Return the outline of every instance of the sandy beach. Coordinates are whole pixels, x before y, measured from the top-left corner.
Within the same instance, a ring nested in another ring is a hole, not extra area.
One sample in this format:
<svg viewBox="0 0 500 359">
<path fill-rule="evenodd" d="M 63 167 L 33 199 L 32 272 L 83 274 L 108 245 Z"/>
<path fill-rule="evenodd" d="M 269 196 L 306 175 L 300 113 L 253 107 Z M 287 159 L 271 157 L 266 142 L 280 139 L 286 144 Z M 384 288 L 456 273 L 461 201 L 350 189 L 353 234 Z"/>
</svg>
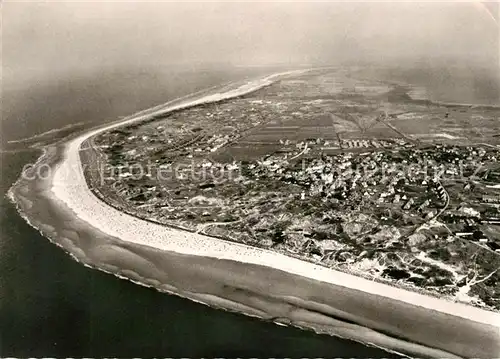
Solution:
<svg viewBox="0 0 500 359">
<path fill-rule="evenodd" d="M 345 319 L 351 316 L 354 323 L 379 330 L 378 335 L 364 333 L 357 326 L 347 330 L 348 325 L 338 325 L 341 335 L 361 340 L 368 337 L 370 342 L 396 349 L 400 346 L 388 344 L 389 340 L 379 332 L 385 332 L 393 336 L 399 336 L 397 325 L 388 330 L 381 313 L 412 313 L 416 316 L 405 318 L 407 325 L 398 329 L 402 334 L 409 328 L 406 338 L 438 349 L 439 340 L 434 334 L 444 333 L 442 348 L 448 352 L 432 351 L 424 356 L 443 356 L 451 352 L 466 356 L 484 353 L 469 346 L 455 343 L 450 339 L 458 326 L 469 326 L 470 330 L 462 331 L 472 338 L 470 344 L 478 341 L 475 335 L 490 336 L 485 347 L 486 353 L 500 353 L 500 344 L 497 337 L 500 332 L 500 314 L 467 305 L 416 293 L 330 269 L 274 252 L 175 229 L 144 221 L 114 209 L 97 198 L 88 187 L 84 177 L 80 156 L 81 144 L 89 138 L 109 129 L 129 123 L 143 120 L 157 114 L 189 107 L 198 104 L 222 100 L 240 96 L 268 85 L 286 74 L 274 75 L 239 86 L 231 85 L 224 91 L 153 108 L 129 117 L 120 122 L 105 126 L 78 136 L 64 144 L 62 156 L 56 163 L 55 170 L 50 178 L 50 195 L 54 201 L 63 204 L 79 222 L 96 229 L 102 236 L 110 236 L 131 245 L 140 245 L 156 254 L 165 252 L 179 261 L 189 263 L 194 278 L 198 275 L 202 278 L 210 274 L 216 277 L 240 274 L 238 281 L 254 281 L 244 285 L 248 288 L 259 286 L 258 292 L 265 292 L 267 278 L 262 278 L 264 268 L 276 271 L 277 278 L 283 276 L 288 282 L 305 283 L 306 287 L 322 288 L 326 284 L 336 286 L 340 294 L 345 293 L 345 298 L 357 297 L 359 312 L 355 315 L 350 311 L 329 314 Z M 301 307 L 307 306 L 307 293 L 297 284 L 297 295 L 292 297 L 293 286 L 283 289 L 280 298 Z M 256 310 L 255 300 L 248 302 L 253 295 L 236 295 L 243 311 L 262 317 L 263 309 Z M 201 295 L 199 291 L 191 290 L 194 294 L 189 297 L 210 303 L 210 294 Z M 432 326 L 437 332 L 425 333 L 426 322 L 421 318 L 434 318 Z M 112 256 L 102 248 L 92 250 L 96 256 Z M 145 284 L 144 276 L 135 277 L 132 271 L 125 276 Z M 380 304 L 380 322 L 376 321 L 377 314 L 371 314 Z M 301 316 L 295 313 L 294 323 L 300 324 Z M 120 258 L 114 252 L 113 257 L 119 267 Z M 324 289 L 311 289 L 312 296 Z M 152 286 L 161 287 L 161 282 L 151 282 Z M 229 303 L 219 302 L 221 307 L 230 307 Z M 233 272 L 223 272 L 223 267 L 230 268 Z M 279 283 L 279 280 L 269 279 L 269 283 Z M 342 298 L 337 298 L 339 306 L 343 303 Z M 84 256 L 74 254 L 80 261 Z M 311 306 L 318 305 L 310 298 Z M 209 263 L 216 263 L 211 270 Z M 124 258 L 131 254 L 123 252 Z M 414 350 L 424 355 L 425 350 L 420 351 Z M 413 352 L 407 348 L 402 352 Z M 205 269 L 205 274 L 201 274 L 201 269 Z M 319 312 L 326 310 L 315 308 Z M 197 257 L 199 264 L 195 263 Z"/>
</svg>

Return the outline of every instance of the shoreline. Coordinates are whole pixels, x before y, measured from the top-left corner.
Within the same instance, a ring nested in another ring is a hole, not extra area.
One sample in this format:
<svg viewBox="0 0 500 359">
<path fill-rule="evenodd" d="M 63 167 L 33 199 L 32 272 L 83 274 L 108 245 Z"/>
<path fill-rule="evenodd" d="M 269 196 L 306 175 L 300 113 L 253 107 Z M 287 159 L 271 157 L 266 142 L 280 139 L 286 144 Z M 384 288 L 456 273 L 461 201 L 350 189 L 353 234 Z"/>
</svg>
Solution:
<svg viewBox="0 0 500 359">
<path fill-rule="evenodd" d="M 427 94 L 423 96 L 414 95 L 419 91 L 419 88 L 426 88 L 420 85 L 416 85 L 408 83 L 407 85 L 409 88 L 408 95 L 413 101 L 420 102 L 427 102 L 435 105 L 447 107 L 457 107 L 461 108 L 464 107 L 484 109 L 493 109 L 495 110 L 500 109 L 500 104 L 475 103 L 454 102 L 443 100 L 433 99 L 431 95 Z"/>
<path fill-rule="evenodd" d="M 97 198 L 87 186 L 83 173 L 79 156 L 80 146 L 86 139 L 110 128 L 118 127 L 124 124 L 143 120 L 158 114 L 181 109 L 209 102 L 215 102 L 250 93 L 270 84 L 277 75 L 271 75 L 260 81 L 254 81 L 224 93 L 217 93 L 174 105 L 162 105 L 143 111 L 111 124 L 104 125 L 73 138 L 64 145 L 64 156 L 60 162 L 56 164 L 56 170 L 50 184 L 49 195 L 64 203 L 75 217 L 100 231 L 104 234 L 131 244 L 135 244 L 188 256 L 203 258 L 207 257 L 223 261 L 235 261 L 241 264 L 256 265 L 325 283 L 362 292 L 396 301 L 400 301 L 410 305 L 493 327 L 496 331 L 500 326 L 500 314 L 412 292 L 345 273 L 333 270 L 274 252 L 188 232 L 183 233 L 179 230 L 175 230 L 136 219 L 107 205 Z M 26 219 L 33 227 L 38 228 Z M 78 256 L 73 257 L 79 260 Z"/>
<path fill-rule="evenodd" d="M 447 107 L 457 107 L 461 108 L 464 107 L 484 109 L 490 109 L 495 110 L 500 109 L 500 104 L 480 103 L 456 102 L 445 100 L 440 100 L 432 96 L 428 91 L 426 85 L 417 84 L 413 82 L 400 80 L 383 80 L 383 82 L 388 84 L 392 86 L 398 86 L 406 89 L 406 93 L 411 100 L 418 103 L 430 104 L 433 105 Z M 426 94 L 423 96 L 419 96 L 420 92 L 421 94 L 423 88 Z"/>
</svg>

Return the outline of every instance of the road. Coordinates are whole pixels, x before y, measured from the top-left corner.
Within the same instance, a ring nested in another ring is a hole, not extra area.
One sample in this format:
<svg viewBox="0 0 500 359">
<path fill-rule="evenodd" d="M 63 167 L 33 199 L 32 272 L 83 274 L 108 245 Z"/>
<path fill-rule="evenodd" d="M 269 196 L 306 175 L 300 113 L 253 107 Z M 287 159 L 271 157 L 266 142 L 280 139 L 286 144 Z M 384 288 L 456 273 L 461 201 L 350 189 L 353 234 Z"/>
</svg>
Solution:
<svg viewBox="0 0 500 359">
<path fill-rule="evenodd" d="M 444 187 L 440 181 L 438 181 L 438 185 L 442 187 L 445 191 L 445 193 L 446 197 L 444 206 L 441 209 L 436 215 L 423 223 L 410 232 L 410 234 L 404 236 L 405 238 L 419 231 L 431 222 L 436 220 L 448 209 L 450 202 L 450 197 L 448 192 L 445 187 Z M 445 224 L 443 225 L 452 233 Z"/>
<path fill-rule="evenodd" d="M 306 152 L 308 148 L 308 144 L 306 143 L 304 148 L 301 152 L 287 160 L 289 161 L 293 160 L 301 156 L 302 155 Z"/>
</svg>

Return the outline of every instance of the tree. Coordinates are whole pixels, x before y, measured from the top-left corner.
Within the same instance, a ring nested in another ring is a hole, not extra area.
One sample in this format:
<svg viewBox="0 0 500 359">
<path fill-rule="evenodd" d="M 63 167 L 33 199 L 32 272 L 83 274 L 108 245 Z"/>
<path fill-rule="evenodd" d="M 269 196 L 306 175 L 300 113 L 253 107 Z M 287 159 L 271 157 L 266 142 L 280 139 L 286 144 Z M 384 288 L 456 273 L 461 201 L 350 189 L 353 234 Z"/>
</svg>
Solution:
<svg viewBox="0 0 500 359">
<path fill-rule="evenodd" d="M 286 236 L 284 232 L 291 222 L 289 221 L 276 221 L 271 227 L 271 237 L 272 241 L 276 244 L 284 243 L 286 240 Z"/>
<path fill-rule="evenodd" d="M 435 260 L 440 260 L 447 261 L 451 259 L 451 255 L 448 249 L 444 247 L 439 247 L 429 252 L 429 257 Z"/>
</svg>

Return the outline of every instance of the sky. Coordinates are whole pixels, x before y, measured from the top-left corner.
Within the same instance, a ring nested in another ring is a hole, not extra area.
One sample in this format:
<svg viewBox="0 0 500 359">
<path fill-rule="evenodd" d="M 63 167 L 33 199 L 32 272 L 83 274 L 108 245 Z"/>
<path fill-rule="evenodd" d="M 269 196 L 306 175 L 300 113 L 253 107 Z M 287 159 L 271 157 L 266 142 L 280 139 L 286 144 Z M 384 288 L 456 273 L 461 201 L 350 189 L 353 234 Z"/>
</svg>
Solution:
<svg viewBox="0 0 500 359">
<path fill-rule="evenodd" d="M 488 5 L 495 17 L 480 3 L 395 2 L 375 3 L 320 2 L 248 2 L 244 3 L 224 2 L 169 3 L 153 2 L 42 2 L 19 2 L 7 1 L 2 3 L 2 73 L 19 76 L 32 72 L 45 74 L 103 67 L 133 67 L 166 66 L 177 64 L 205 64 L 224 63 L 238 66 L 282 64 L 300 65 L 349 63 L 362 62 L 385 64 L 441 61 L 499 67 L 499 40 L 498 9 L 492 2 Z"/>
</svg>

